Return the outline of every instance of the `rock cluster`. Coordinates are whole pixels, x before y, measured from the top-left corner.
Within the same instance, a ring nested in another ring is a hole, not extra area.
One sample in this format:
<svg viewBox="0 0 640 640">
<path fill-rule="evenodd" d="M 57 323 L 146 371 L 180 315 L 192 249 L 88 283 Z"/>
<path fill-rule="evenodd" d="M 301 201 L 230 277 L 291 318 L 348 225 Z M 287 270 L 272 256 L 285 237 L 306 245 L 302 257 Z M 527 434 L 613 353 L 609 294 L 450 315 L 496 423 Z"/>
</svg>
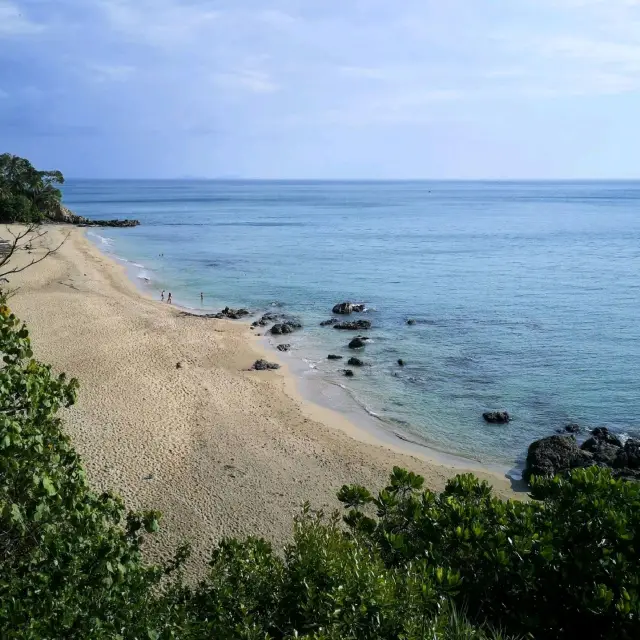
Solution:
<svg viewBox="0 0 640 640">
<path fill-rule="evenodd" d="M 223 310 L 216 314 L 211 315 L 207 315 L 207 317 L 213 317 L 219 319 L 232 319 L 237 320 L 250 315 L 250 311 L 246 309 L 242 308 L 236 310 L 228 307 L 225 307 Z"/>
<path fill-rule="evenodd" d="M 640 440 L 630 438 L 624 443 L 604 426 L 591 431 L 591 436 L 580 446 L 573 435 L 554 435 L 535 441 L 529 446 L 523 479 L 529 481 L 532 475 L 549 476 L 565 473 L 576 468 L 594 466 L 607 467 L 612 469 L 614 476 L 640 480 Z"/>
<path fill-rule="evenodd" d="M 67 208 L 59 204 L 51 210 L 47 216 L 50 221 L 83 226 L 118 227 L 134 227 L 140 224 L 138 220 L 129 220 L 125 219 L 121 220 L 116 219 L 108 220 L 92 220 L 75 214 Z"/>
<path fill-rule="evenodd" d="M 339 360 L 343 359 L 343 356 L 341 355 L 330 354 L 326 357 L 330 360 Z"/>
<path fill-rule="evenodd" d="M 367 320 L 358 320 L 354 321 L 350 321 L 338 323 L 333 325 L 333 328 L 339 330 L 350 330 L 354 331 L 367 330 L 371 328 L 371 322 Z"/>
<path fill-rule="evenodd" d="M 276 347 L 278 351 L 282 352 L 286 352 L 290 350 L 291 346 L 290 344 L 280 344 Z"/>
<path fill-rule="evenodd" d="M 366 308 L 364 304 L 357 304 L 349 302 L 343 302 L 335 305 L 332 310 L 335 314 L 347 315 L 355 312 L 357 313 L 364 312 Z"/>
</svg>

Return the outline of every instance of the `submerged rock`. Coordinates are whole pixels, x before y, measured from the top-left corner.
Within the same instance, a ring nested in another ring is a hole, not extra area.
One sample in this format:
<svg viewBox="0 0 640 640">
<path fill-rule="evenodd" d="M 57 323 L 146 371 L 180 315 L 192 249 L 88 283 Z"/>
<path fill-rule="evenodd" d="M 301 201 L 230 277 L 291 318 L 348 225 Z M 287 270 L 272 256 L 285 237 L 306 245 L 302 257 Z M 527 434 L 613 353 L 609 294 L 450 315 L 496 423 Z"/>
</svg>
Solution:
<svg viewBox="0 0 640 640">
<path fill-rule="evenodd" d="M 362 330 L 367 330 L 371 328 L 371 322 L 367 320 L 357 320 L 355 321 L 343 322 L 335 324 L 333 328 L 339 330 L 353 330 L 357 331 Z"/>
<path fill-rule="evenodd" d="M 254 370 L 260 371 L 267 370 L 275 370 L 280 368 L 280 365 L 276 363 L 272 363 L 267 361 L 263 359 L 258 359 L 260 360 L 256 360 L 252 368 Z"/>
<path fill-rule="evenodd" d="M 416 320 L 414 319 L 408 319 L 406 322 L 406 324 L 411 326 L 416 324 Z"/>
<path fill-rule="evenodd" d="M 332 360 L 339 360 L 343 359 L 343 357 L 342 355 L 330 354 L 327 357 L 327 359 Z"/>
<path fill-rule="evenodd" d="M 330 326 L 338 324 L 340 321 L 336 318 L 331 318 L 331 319 L 320 322 L 320 326 L 324 327 L 325 326 Z"/>
<path fill-rule="evenodd" d="M 343 370 L 343 372 L 346 377 L 354 377 L 354 373 L 353 371 L 349 369 L 347 369 Z"/>
<path fill-rule="evenodd" d="M 296 321 L 289 321 L 285 322 L 276 324 L 271 328 L 270 333 L 274 335 L 280 335 L 289 334 L 297 330 L 302 328 L 302 324 Z"/>
<path fill-rule="evenodd" d="M 402 367 L 406 366 L 405 365 L 405 363 L 403 359 L 398 359 L 397 364 Z"/>
<path fill-rule="evenodd" d="M 290 344 L 279 344 L 281 345 L 277 345 L 276 349 L 281 352 L 286 352 L 290 350 L 291 346 Z"/>
<path fill-rule="evenodd" d="M 511 418 L 507 411 L 494 411 L 492 412 L 484 412 L 482 415 L 485 421 L 492 424 L 505 424 L 509 422 Z"/>
<path fill-rule="evenodd" d="M 353 339 L 349 343 L 348 347 L 351 349 L 355 349 L 364 348 L 365 344 L 365 339 L 364 341 L 361 337 L 357 337 Z"/>
<path fill-rule="evenodd" d="M 360 359 L 356 357 L 352 357 L 348 360 L 347 364 L 351 366 L 357 366 L 359 367 L 364 366 L 365 362 Z"/>
<path fill-rule="evenodd" d="M 364 312 L 366 308 L 364 304 L 357 304 L 349 302 L 344 302 L 336 304 L 331 311 L 336 314 L 346 315 L 350 314 L 354 312 Z"/>
</svg>

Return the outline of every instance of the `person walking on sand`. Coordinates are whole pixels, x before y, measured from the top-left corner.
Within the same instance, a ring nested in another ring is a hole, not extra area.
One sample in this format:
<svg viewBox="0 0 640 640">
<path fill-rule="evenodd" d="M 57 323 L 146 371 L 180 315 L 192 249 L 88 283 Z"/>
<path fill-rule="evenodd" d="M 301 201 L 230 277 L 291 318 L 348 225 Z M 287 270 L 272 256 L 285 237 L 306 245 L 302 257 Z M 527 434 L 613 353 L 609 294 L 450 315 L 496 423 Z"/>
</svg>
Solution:
<svg viewBox="0 0 640 640">
<path fill-rule="evenodd" d="M 162 290 L 161 295 L 161 301 L 164 301 L 164 298 L 165 290 Z"/>
<path fill-rule="evenodd" d="M 172 304 L 172 296 L 171 292 L 168 293 L 167 302 L 168 304 Z"/>
</svg>

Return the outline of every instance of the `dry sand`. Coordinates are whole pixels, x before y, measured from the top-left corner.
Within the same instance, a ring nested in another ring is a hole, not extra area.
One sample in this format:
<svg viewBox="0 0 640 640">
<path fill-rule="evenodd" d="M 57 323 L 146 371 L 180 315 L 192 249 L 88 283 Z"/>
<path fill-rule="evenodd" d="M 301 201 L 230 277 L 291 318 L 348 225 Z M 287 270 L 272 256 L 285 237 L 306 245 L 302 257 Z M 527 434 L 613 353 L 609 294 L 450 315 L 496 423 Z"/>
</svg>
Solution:
<svg viewBox="0 0 640 640">
<path fill-rule="evenodd" d="M 331 509 L 339 507 L 334 495 L 343 483 L 359 483 L 374 489 L 382 486 L 394 464 L 422 473 L 428 487 L 437 490 L 460 469 L 434 462 L 427 456 L 415 457 L 381 444 L 337 413 L 308 403 L 297 393 L 295 379 L 285 370 L 261 372 L 248 371 L 261 349 L 246 323 L 181 316 L 180 310 L 143 296 L 129 280 L 122 266 L 104 255 L 75 227 L 50 227 L 44 243 L 52 245 L 67 232 L 70 236 L 59 252 L 10 281 L 21 288 L 9 305 L 29 325 L 36 357 L 81 380 L 78 404 L 65 414 L 65 425 L 83 459 L 91 482 L 99 490 L 110 489 L 123 496 L 130 509 L 154 508 L 163 511 L 162 528 L 154 544 L 154 553 L 167 557 L 179 542 L 187 538 L 194 545 L 194 563 L 207 558 L 214 542 L 225 536 L 259 535 L 280 544 L 291 536 L 293 518 L 307 499 L 314 508 Z M 508 479 L 496 474 L 473 471 L 491 482 L 500 496 L 513 496 Z M 0 237 L 8 237 L 3 227 Z"/>
</svg>

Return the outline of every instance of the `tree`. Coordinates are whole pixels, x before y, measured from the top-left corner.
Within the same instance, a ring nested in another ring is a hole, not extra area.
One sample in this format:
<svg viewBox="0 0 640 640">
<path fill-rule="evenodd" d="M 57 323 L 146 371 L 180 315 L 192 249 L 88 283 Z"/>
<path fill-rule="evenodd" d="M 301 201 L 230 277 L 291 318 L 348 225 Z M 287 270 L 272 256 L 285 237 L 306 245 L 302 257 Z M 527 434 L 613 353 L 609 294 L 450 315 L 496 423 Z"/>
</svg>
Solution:
<svg viewBox="0 0 640 640">
<path fill-rule="evenodd" d="M 0 222 L 11 223 L 19 222 L 26 223 L 40 222 L 56 207 L 60 206 L 62 193 L 56 186 L 64 183 L 64 177 L 60 171 L 39 171 L 26 159 L 6 153 L 0 156 Z"/>
</svg>

